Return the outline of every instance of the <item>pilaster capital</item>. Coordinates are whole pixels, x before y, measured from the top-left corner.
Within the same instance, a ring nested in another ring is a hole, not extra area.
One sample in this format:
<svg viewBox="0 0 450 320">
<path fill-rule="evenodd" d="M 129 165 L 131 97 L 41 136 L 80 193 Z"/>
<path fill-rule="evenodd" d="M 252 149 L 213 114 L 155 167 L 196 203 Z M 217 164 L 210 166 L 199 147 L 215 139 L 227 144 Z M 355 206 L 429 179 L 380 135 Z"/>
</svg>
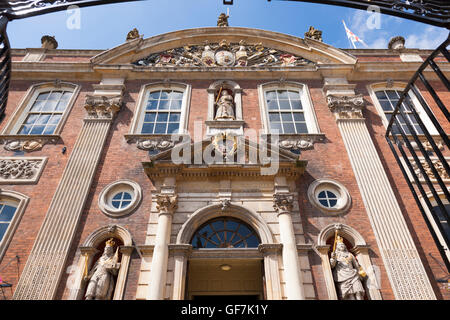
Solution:
<svg viewBox="0 0 450 320">
<path fill-rule="evenodd" d="M 159 212 L 161 214 L 173 214 L 173 213 L 177 207 L 178 196 L 174 194 L 157 194 L 156 197 L 156 204 L 157 202 L 156 208 Z"/>
<path fill-rule="evenodd" d="M 337 119 L 364 119 L 362 112 L 364 105 L 364 100 L 362 94 L 351 96 L 339 96 L 329 94 L 331 95 L 327 95 L 327 101 L 329 109 L 334 113 Z"/>
<path fill-rule="evenodd" d="M 86 119 L 93 120 L 113 120 L 115 116 L 120 109 L 122 105 L 123 101 L 123 95 L 112 96 L 112 97 L 92 95 L 86 95 L 85 106 L 87 113 Z"/>
<path fill-rule="evenodd" d="M 273 206 L 276 212 L 280 213 L 279 214 L 287 212 L 289 213 L 291 212 L 293 207 L 294 197 L 292 193 L 275 193 L 273 196 L 274 205 Z"/>
</svg>

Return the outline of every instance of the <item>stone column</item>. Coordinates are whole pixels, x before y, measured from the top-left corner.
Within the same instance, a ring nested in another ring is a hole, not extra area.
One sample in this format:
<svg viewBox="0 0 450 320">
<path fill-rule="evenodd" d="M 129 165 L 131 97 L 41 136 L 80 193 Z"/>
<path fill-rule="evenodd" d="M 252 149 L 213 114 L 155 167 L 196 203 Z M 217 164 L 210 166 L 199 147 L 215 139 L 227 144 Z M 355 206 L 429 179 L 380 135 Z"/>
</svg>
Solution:
<svg viewBox="0 0 450 320">
<path fill-rule="evenodd" d="M 16 288 L 13 299 L 22 300 L 45 300 L 54 299 L 58 286 L 69 251 L 73 239 L 90 189 L 105 142 L 115 115 L 120 109 L 122 102 L 122 94 L 115 96 L 107 96 L 107 91 L 101 96 L 94 95 L 87 96 L 85 108 L 88 112 L 83 125 L 51 202 L 43 223 L 40 229 Z M 119 86 L 118 92 L 122 92 L 124 86 Z M 117 95 L 117 91 L 111 91 Z"/>
<path fill-rule="evenodd" d="M 186 279 L 187 275 L 186 273 L 187 269 L 187 261 L 190 254 L 192 250 L 192 245 L 186 244 L 174 244 L 170 246 L 170 250 L 173 255 L 175 261 L 174 268 L 173 292 L 172 299 L 175 300 L 182 300 L 184 299 Z"/>
<path fill-rule="evenodd" d="M 147 300 L 160 300 L 164 299 L 164 291 L 166 284 L 166 280 L 168 260 L 168 246 L 170 239 L 172 220 L 173 213 L 177 206 L 177 196 L 173 192 L 169 193 L 162 193 L 156 195 L 157 210 L 159 210 L 158 217 L 158 223 L 154 249 L 153 254 L 151 268 L 149 290 Z"/>
<path fill-rule="evenodd" d="M 303 283 L 301 278 L 296 241 L 292 221 L 291 214 L 294 198 L 291 193 L 276 193 L 274 196 L 274 207 L 278 217 L 281 242 L 283 246 L 282 251 L 282 255 L 286 288 L 286 295 L 289 300 L 305 300 L 304 296 Z"/>
<path fill-rule="evenodd" d="M 338 95 L 335 89 L 334 94 L 327 94 L 328 106 L 335 116 L 338 127 L 341 133 L 358 186 L 385 266 L 396 299 L 418 300 L 423 299 L 436 299 L 435 295 L 403 216 L 396 198 L 371 137 L 366 126 L 362 111 L 364 104 L 363 95 Z M 345 87 L 344 83 L 341 87 Z"/>
</svg>

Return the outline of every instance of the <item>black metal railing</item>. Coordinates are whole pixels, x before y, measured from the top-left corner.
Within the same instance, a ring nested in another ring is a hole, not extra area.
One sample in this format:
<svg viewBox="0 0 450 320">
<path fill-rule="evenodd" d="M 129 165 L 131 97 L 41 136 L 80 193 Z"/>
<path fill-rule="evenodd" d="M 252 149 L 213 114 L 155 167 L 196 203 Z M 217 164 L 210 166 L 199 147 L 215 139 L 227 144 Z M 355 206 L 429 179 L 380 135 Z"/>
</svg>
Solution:
<svg viewBox="0 0 450 320">
<path fill-rule="evenodd" d="M 0 19 L 0 122 L 4 116 L 8 98 L 8 94 L 10 82 L 11 64 L 11 58 L 9 41 L 6 32 L 7 18 L 2 16 Z"/>
<path fill-rule="evenodd" d="M 450 36 L 426 59 L 411 79 L 402 93 L 390 120 L 386 133 L 386 139 L 402 172 L 443 259 L 450 273 L 450 263 L 446 253 L 446 249 L 441 241 L 445 242 L 446 247 L 450 249 L 450 238 L 448 229 L 450 209 L 450 193 L 444 181 L 450 176 L 450 168 L 442 150 L 450 150 L 450 140 L 433 112 L 418 91 L 416 84 L 422 83 L 432 98 L 437 107 L 435 113 L 440 112 L 443 119 L 450 123 L 450 113 L 438 92 L 450 93 L 450 82 L 441 70 L 436 62 L 437 58 L 446 60 L 450 63 L 450 55 L 446 47 L 450 44 Z M 421 106 L 430 120 L 436 131 L 431 128 L 431 124 L 425 125 L 423 120 L 418 113 L 418 108 L 411 102 L 413 97 Z M 434 77 L 434 86 L 431 81 L 425 77 L 424 70 L 431 67 Z M 443 86 L 444 90 L 436 90 L 437 85 L 436 80 Z M 411 116 L 415 119 L 414 125 L 410 122 Z M 434 198 L 435 206 L 429 198 Z M 429 131 L 439 133 L 433 135 Z M 430 215 L 435 225 L 430 220 Z"/>
</svg>

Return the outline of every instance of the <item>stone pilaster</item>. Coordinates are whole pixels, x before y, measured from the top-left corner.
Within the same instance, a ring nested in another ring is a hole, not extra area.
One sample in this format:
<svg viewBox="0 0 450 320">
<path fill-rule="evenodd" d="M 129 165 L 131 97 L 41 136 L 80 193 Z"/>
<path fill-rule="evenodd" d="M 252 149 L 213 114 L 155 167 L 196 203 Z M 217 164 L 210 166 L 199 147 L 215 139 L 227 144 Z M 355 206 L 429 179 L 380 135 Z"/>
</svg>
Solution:
<svg viewBox="0 0 450 320">
<path fill-rule="evenodd" d="M 102 96 L 89 96 L 86 100 L 86 106 L 87 114 L 81 130 L 60 181 L 51 202 L 43 223 L 31 251 L 14 293 L 13 299 L 22 300 L 48 300 L 54 298 L 63 270 L 75 232 L 85 204 L 109 130 L 115 115 L 119 111 L 122 101 L 114 91 L 114 98 L 107 94 L 109 90 L 104 90 Z"/>
<path fill-rule="evenodd" d="M 436 298 L 409 231 L 400 208 L 365 123 L 362 112 L 364 101 L 361 95 L 340 95 L 335 91 L 327 96 L 328 104 L 330 109 L 334 114 L 345 145 L 374 234 L 396 299 L 436 299 Z M 341 84 L 348 90 L 350 85 Z"/>
<path fill-rule="evenodd" d="M 294 230 L 293 227 L 291 213 L 293 206 L 294 196 L 290 193 L 275 193 L 273 197 L 274 201 L 274 208 L 277 213 L 279 223 L 281 243 L 282 243 L 282 256 L 286 286 L 286 295 L 289 300 L 303 300 L 305 299 L 303 287 L 303 282 L 301 278 L 300 268 Z"/>
</svg>

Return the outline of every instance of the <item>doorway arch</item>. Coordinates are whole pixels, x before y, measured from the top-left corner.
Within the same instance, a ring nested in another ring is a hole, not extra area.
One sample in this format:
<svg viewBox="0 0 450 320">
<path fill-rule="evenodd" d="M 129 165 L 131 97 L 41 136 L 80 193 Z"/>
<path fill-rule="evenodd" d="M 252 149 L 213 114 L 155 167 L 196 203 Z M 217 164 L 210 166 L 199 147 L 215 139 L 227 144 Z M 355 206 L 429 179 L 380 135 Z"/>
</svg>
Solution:
<svg viewBox="0 0 450 320">
<path fill-rule="evenodd" d="M 174 269 L 174 274 L 173 299 L 177 300 L 181 300 L 185 298 L 186 284 L 188 277 L 188 270 L 187 266 L 190 261 L 208 261 L 213 265 L 220 261 L 233 261 L 233 263 L 247 263 L 255 269 L 258 261 L 263 265 L 261 277 L 264 293 L 260 296 L 267 299 L 274 300 L 281 299 L 281 291 L 279 269 L 278 261 L 281 254 L 281 244 L 274 243 L 274 238 L 269 228 L 263 219 L 257 214 L 250 209 L 240 205 L 230 203 L 225 209 L 221 204 L 209 205 L 199 209 L 192 214 L 188 220 L 184 223 L 177 236 L 176 245 L 178 249 L 174 251 L 175 264 Z M 191 243 L 195 236 L 196 232 L 207 226 L 209 222 L 222 221 L 220 220 L 233 221 L 244 226 L 258 237 L 259 244 L 246 247 L 196 248 Z M 183 247 L 186 250 L 178 250 Z"/>
</svg>

